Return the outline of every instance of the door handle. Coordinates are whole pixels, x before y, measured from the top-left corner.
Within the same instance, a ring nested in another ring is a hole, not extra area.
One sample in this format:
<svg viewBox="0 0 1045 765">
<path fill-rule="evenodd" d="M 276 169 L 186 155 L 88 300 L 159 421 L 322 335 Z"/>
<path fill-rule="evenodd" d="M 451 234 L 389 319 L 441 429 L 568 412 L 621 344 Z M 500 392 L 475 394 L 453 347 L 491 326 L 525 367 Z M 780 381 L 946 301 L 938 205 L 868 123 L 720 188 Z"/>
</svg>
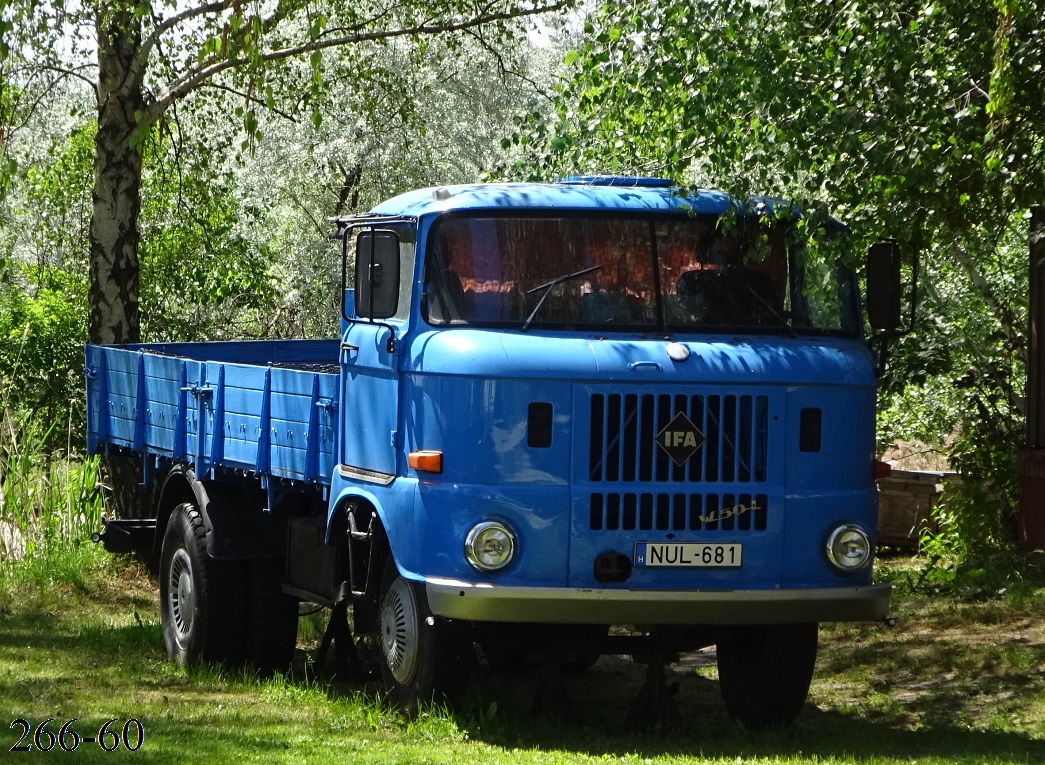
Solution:
<svg viewBox="0 0 1045 765">
<path fill-rule="evenodd" d="M 661 371 L 661 366 L 658 362 L 646 360 L 648 361 L 636 361 L 629 363 L 628 368 L 633 371 L 639 371 L 650 370 Z"/>
</svg>

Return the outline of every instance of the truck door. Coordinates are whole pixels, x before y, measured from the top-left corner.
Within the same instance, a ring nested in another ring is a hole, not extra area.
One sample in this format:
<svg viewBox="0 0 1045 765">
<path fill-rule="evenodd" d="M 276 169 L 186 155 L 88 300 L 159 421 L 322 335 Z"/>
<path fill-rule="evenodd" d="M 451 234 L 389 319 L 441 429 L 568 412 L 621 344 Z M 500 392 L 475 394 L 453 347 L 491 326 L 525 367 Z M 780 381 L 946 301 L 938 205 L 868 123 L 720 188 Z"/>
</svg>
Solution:
<svg viewBox="0 0 1045 765">
<path fill-rule="evenodd" d="M 396 474 L 399 412 L 399 378 L 398 363 L 403 322 L 409 312 L 409 292 L 413 267 L 413 232 L 405 229 L 368 229 L 356 232 L 347 247 L 356 251 L 355 293 L 346 299 L 340 354 L 341 376 L 341 465 L 371 480 L 388 481 Z"/>
</svg>

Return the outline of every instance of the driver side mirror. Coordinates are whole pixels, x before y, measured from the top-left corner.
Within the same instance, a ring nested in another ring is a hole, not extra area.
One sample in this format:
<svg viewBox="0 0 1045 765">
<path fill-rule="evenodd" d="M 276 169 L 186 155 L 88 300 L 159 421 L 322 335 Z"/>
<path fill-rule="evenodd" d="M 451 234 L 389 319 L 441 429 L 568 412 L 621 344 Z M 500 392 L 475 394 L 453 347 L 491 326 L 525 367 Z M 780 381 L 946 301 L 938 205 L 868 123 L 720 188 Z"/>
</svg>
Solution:
<svg viewBox="0 0 1045 765">
<path fill-rule="evenodd" d="M 875 330 L 891 332 L 898 330 L 901 324 L 901 304 L 902 292 L 900 268 L 901 264 L 900 248 L 894 240 L 883 240 L 872 245 L 868 251 L 866 276 L 867 296 L 867 311 L 870 324 Z"/>
<path fill-rule="evenodd" d="M 400 280 L 399 239 L 395 232 L 386 230 L 374 230 L 361 232 L 356 240 L 355 301 L 356 315 L 362 318 L 383 319 L 394 316 L 398 309 Z"/>
</svg>

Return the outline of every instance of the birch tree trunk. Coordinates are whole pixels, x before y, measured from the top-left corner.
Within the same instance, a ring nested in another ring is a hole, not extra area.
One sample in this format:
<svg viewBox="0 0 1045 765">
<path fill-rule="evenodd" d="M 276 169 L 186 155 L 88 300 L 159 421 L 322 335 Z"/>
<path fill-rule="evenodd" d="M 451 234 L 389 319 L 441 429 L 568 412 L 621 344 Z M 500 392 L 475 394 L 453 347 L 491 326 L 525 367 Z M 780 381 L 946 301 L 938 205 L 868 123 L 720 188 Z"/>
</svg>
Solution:
<svg viewBox="0 0 1045 765">
<path fill-rule="evenodd" d="M 141 44 L 140 23 L 130 8 L 117 5 L 98 12 L 97 25 L 99 75 L 97 88 L 98 126 L 95 142 L 93 210 L 90 228 L 89 338 L 92 343 L 131 343 L 140 341 L 138 242 L 138 219 L 140 208 L 141 156 L 134 143 L 143 101 L 143 73 L 134 69 L 135 55 Z"/>
<path fill-rule="evenodd" d="M 136 69 L 136 54 L 141 45 L 141 23 L 130 7 L 117 0 L 114 4 L 99 10 L 96 21 L 97 29 L 99 74 L 97 88 L 98 124 L 95 143 L 93 209 L 90 227 L 90 261 L 88 335 L 91 343 L 119 344 L 140 342 L 139 281 L 138 247 L 141 175 L 141 155 L 138 149 L 139 123 L 143 101 L 143 72 Z M 140 459 L 129 455 L 109 454 L 103 457 L 101 466 L 108 514 L 120 517 L 144 517 L 151 513 L 145 488 L 140 485 L 142 471 Z"/>
</svg>

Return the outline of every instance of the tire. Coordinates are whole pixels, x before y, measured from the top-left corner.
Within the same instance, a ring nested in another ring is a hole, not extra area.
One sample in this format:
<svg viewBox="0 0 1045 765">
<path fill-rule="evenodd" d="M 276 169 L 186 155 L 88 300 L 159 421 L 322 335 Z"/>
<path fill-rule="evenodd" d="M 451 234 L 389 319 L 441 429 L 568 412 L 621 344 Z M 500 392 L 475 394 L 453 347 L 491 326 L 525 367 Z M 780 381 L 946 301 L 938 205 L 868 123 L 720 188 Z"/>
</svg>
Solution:
<svg viewBox="0 0 1045 765">
<path fill-rule="evenodd" d="M 387 701 L 409 717 L 414 717 L 422 704 L 435 700 L 451 699 L 463 692 L 469 680 L 470 664 L 466 657 L 467 644 L 456 625 L 434 617 L 431 613 L 423 586 L 402 577 L 390 555 L 382 579 L 379 614 L 380 641 L 382 657 L 381 667 Z"/>
<path fill-rule="evenodd" d="M 815 666 L 818 638 L 818 624 L 806 624 L 736 627 L 727 629 L 716 646 L 720 687 L 727 710 L 731 716 L 749 730 L 760 730 L 786 727 L 794 721 L 805 702 Z"/>
<path fill-rule="evenodd" d="M 245 579 L 243 565 L 234 561 L 219 561 L 209 555 L 206 548 L 206 533 L 202 517 L 193 504 L 185 503 L 176 507 L 171 515 L 162 541 L 159 576 L 161 624 L 168 656 L 179 666 L 187 667 L 200 662 L 216 662 L 233 666 L 243 662 L 245 645 Z"/>
<path fill-rule="evenodd" d="M 580 628 L 583 636 L 581 643 L 570 659 L 563 666 L 563 672 L 568 675 L 581 675 L 592 669 L 602 655 L 599 647 L 604 644 L 609 633 L 609 626 L 599 625 Z"/>
<path fill-rule="evenodd" d="M 281 559 L 251 560 L 247 565 L 249 594 L 245 657 L 246 663 L 263 674 L 287 671 L 292 661 L 297 641 L 298 617 L 298 600 L 283 593 L 282 588 L 285 561 Z"/>
</svg>

